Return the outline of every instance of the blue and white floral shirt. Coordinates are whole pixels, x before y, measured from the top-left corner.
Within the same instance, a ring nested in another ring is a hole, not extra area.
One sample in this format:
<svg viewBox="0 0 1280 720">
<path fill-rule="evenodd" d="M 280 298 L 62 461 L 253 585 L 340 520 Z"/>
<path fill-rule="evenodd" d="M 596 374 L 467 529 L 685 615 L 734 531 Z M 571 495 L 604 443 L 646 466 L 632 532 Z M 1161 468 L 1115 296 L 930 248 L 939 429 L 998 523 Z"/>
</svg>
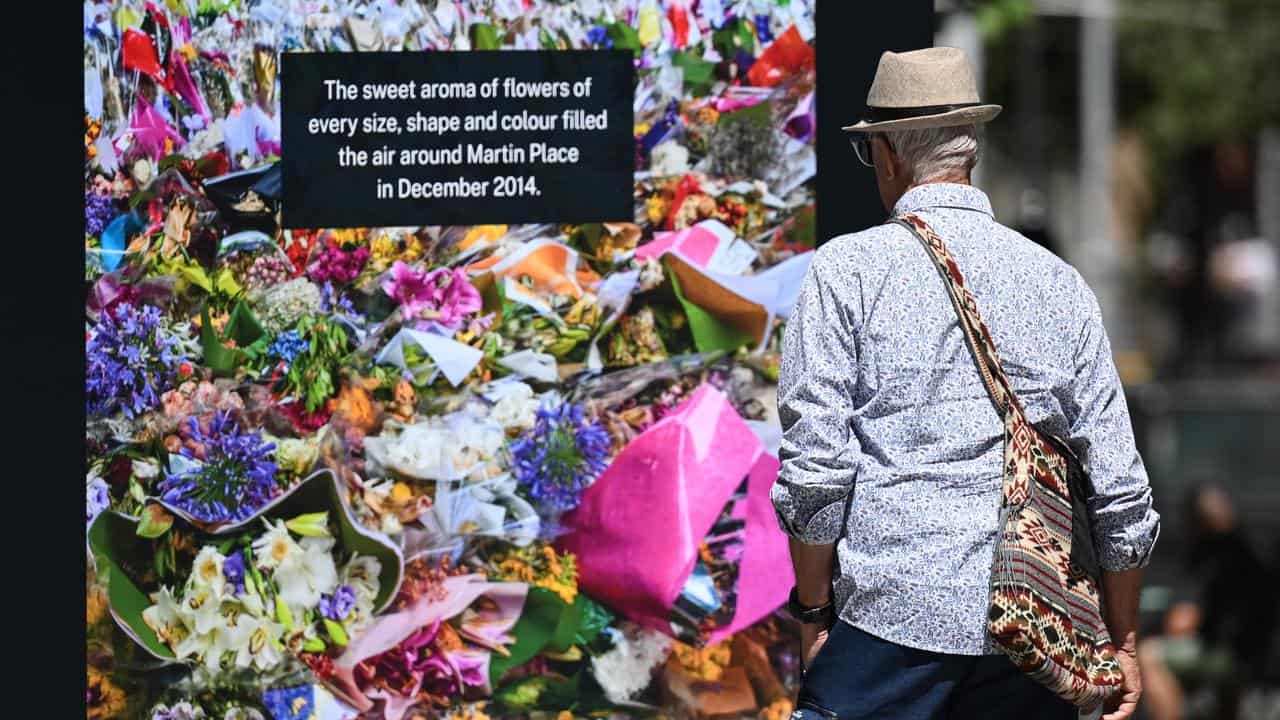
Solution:
<svg viewBox="0 0 1280 720">
<path fill-rule="evenodd" d="M 973 655 L 994 653 L 984 630 L 1000 499 L 1003 427 L 975 366 L 942 281 L 921 243 L 900 225 L 885 225 L 832 239 L 817 250 L 786 328 L 778 393 L 782 429 L 781 468 L 771 494 L 782 528 L 808 545 L 838 543 L 833 592 L 841 618 L 866 632 L 905 646 L 943 653 Z M 1075 269 L 1039 246 L 995 221 L 987 195 L 972 186 L 938 183 L 912 188 L 895 206 L 894 215 L 916 212 L 943 237 L 975 296 L 1015 390 L 1033 422 L 1069 440 L 1091 474 L 1096 494 L 1089 504 L 1102 568 L 1115 571 L 1146 565 L 1160 529 L 1145 471 L 1135 445 L 1129 414 L 1095 296 Z"/>
</svg>

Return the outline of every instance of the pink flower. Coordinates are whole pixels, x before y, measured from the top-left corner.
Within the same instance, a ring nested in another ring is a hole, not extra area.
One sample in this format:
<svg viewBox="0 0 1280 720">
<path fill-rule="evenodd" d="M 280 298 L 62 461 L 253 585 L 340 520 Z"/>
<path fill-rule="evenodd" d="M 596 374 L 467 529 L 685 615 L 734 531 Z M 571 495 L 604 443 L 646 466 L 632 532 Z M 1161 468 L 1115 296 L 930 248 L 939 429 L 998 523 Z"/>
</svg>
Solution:
<svg viewBox="0 0 1280 720">
<path fill-rule="evenodd" d="M 419 318 L 433 320 L 446 327 L 456 330 L 466 317 L 481 309 L 482 301 L 479 292 L 472 286 L 463 270 L 442 268 L 431 271 L 416 269 L 400 261 L 396 261 L 382 286 L 385 293 L 399 303 L 406 320 Z"/>
</svg>

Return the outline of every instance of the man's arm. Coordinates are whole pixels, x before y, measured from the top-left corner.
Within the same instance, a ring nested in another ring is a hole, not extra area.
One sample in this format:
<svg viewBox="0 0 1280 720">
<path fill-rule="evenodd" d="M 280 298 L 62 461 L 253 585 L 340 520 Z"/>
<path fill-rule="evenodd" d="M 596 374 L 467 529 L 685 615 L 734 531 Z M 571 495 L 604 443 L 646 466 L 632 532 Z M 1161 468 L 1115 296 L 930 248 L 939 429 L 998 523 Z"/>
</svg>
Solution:
<svg viewBox="0 0 1280 720">
<path fill-rule="evenodd" d="M 1137 660 L 1137 631 L 1139 616 L 1139 603 L 1143 572 L 1141 567 L 1122 571 L 1104 571 L 1101 590 L 1103 597 L 1104 620 L 1116 646 L 1117 658 L 1124 677 L 1121 691 L 1110 699 L 1106 706 L 1107 711 L 1102 720 L 1127 720 L 1135 711 L 1142 692 L 1141 670 Z"/>
<path fill-rule="evenodd" d="M 835 544 L 808 545 L 792 537 L 789 541 L 790 552 L 796 579 L 796 598 L 800 605 L 809 608 L 821 607 L 832 601 L 832 577 L 835 549 Z"/>
<path fill-rule="evenodd" d="M 781 527 L 792 539 L 790 544 L 800 604 L 809 607 L 821 606 L 830 599 L 834 548 L 842 528 L 846 500 L 852 489 L 857 467 L 858 442 L 851 431 L 852 406 L 851 389 L 858 353 L 850 326 L 861 318 L 850 318 L 849 303 L 859 308 L 861 297 L 851 297 L 846 283 L 840 298 L 824 276 L 822 256 L 817 256 L 810 267 L 788 321 L 784 338 L 778 389 L 779 414 L 783 432 L 779 453 L 781 468 L 771 494 Z"/>
<path fill-rule="evenodd" d="M 1081 279 L 1084 322 L 1075 352 L 1075 377 L 1070 392 L 1063 397 L 1063 408 L 1070 425 L 1070 443 L 1088 468 L 1093 489 L 1088 505 L 1094 541 L 1102 570 L 1115 573 L 1147 566 L 1160 529 L 1160 515 L 1155 511 L 1145 466 L 1137 450 L 1127 405 L 1096 299 Z"/>
<path fill-rule="evenodd" d="M 1160 517 L 1154 509 L 1146 471 L 1137 450 L 1127 405 L 1095 296 L 1081 279 L 1084 323 L 1076 348 L 1074 384 L 1063 405 L 1071 429 L 1071 444 L 1087 465 L 1094 490 L 1088 501 L 1094 543 L 1103 573 L 1101 592 L 1105 621 L 1117 649 L 1117 658 L 1124 676 L 1122 690 L 1109 699 L 1103 720 L 1127 720 L 1135 710 L 1142 691 L 1141 676 L 1136 657 L 1139 598 L 1143 573 L 1160 531 Z"/>
</svg>

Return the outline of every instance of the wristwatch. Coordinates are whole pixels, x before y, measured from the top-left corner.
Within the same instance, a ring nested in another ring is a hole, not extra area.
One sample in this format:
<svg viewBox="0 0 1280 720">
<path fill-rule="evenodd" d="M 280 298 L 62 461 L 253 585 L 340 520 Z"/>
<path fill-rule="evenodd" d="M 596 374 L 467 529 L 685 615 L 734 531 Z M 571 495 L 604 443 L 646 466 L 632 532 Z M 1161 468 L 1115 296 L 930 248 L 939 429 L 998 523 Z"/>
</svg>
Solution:
<svg viewBox="0 0 1280 720">
<path fill-rule="evenodd" d="M 793 587 L 788 603 L 788 609 L 794 618 L 803 624 L 816 625 L 828 628 L 834 624 L 835 620 L 834 604 L 830 599 L 822 606 L 814 608 L 804 606 L 798 601 L 797 589 Z"/>
</svg>

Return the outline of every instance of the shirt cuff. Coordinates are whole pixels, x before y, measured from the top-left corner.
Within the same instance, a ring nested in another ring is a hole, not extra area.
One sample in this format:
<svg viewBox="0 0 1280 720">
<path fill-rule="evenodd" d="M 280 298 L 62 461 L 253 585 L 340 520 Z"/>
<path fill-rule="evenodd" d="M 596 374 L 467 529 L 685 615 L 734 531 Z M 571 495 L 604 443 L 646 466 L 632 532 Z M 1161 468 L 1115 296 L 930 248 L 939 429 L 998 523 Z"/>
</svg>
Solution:
<svg viewBox="0 0 1280 720">
<path fill-rule="evenodd" d="M 1104 571 L 1113 572 L 1121 572 L 1146 567 L 1150 562 L 1153 550 L 1159 536 L 1161 526 L 1158 514 L 1152 511 L 1140 531 L 1128 533 L 1123 539 L 1109 540 L 1099 550 L 1099 564 Z"/>
<path fill-rule="evenodd" d="M 833 544 L 839 540 L 843 530 L 844 500 L 834 502 L 820 508 L 805 520 L 798 522 L 792 522 L 792 513 L 787 512 L 786 506 L 775 499 L 775 509 L 780 527 L 786 535 L 808 545 L 824 545 Z"/>
</svg>

